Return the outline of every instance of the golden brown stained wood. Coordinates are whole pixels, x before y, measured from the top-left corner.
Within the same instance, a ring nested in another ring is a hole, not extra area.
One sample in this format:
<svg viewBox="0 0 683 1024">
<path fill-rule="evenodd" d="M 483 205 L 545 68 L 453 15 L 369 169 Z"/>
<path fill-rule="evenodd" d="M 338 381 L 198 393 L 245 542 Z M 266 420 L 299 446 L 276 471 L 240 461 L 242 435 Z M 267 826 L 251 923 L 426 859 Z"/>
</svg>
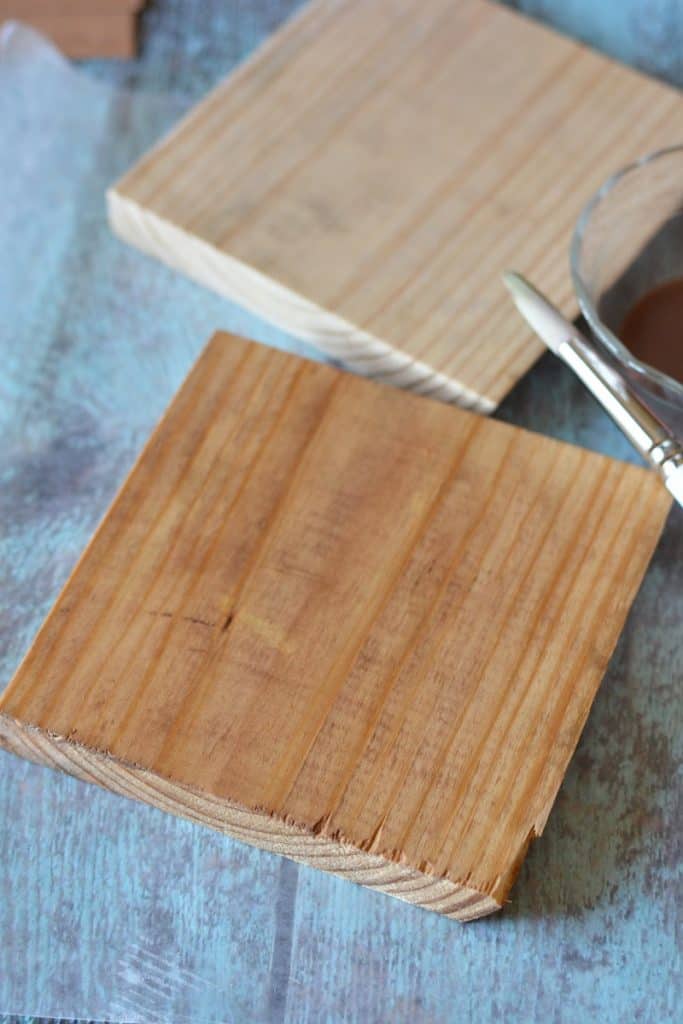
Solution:
<svg viewBox="0 0 683 1024">
<path fill-rule="evenodd" d="M 16 19 L 31 26 L 49 38 L 66 55 L 75 58 L 100 57 L 125 58 L 134 56 L 137 48 L 137 13 L 144 4 L 144 0 L 24 0 L 0 0 L 0 22 L 6 19 Z"/>
<path fill-rule="evenodd" d="M 511 265 L 526 273 L 571 315 L 576 311 L 568 271 L 568 246 L 572 227 L 584 202 L 611 171 L 647 150 L 670 143 L 683 134 L 683 104 L 678 92 L 618 65 L 498 5 L 477 0 L 321 0 L 307 7 L 219 87 L 109 192 L 109 215 L 114 230 L 127 240 L 342 359 L 359 372 L 488 411 L 502 398 L 542 351 L 519 318 L 509 316 L 509 299 L 500 285 L 499 273 Z"/>
<path fill-rule="evenodd" d="M 0 702 L 0 739 L 12 750 L 239 837 L 462 920 L 495 910 L 506 897 L 530 839 L 541 832 L 625 617 L 663 524 L 670 500 L 653 473 L 222 334 L 210 342 L 128 479 Z"/>
</svg>

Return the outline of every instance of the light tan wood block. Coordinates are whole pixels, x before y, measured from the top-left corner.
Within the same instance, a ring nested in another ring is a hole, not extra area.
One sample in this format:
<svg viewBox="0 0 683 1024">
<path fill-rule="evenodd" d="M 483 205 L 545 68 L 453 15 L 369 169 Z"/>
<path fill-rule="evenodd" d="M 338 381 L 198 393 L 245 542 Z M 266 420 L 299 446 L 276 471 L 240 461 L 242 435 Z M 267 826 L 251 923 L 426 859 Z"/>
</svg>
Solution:
<svg viewBox="0 0 683 1024">
<path fill-rule="evenodd" d="M 540 834 L 670 505 L 667 494 L 653 473 L 223 334 L 209 344 L 131 473 L 0 702 L 0 741 L 9 749 L 271 849 L 462 920 L 493 911 L 505 900 L 530 840 Z"/>
<path fill-rule="evenodd" d="M 233 74 L 111 189 L 108 199 L 111 225 L 120 236 L 344 361 L 359 372 L 490 412 L 542 351 L 519 318 L 509 316 L 509 299 L 500 283 L 500 273 L 511 266 L 527 274 L 571 315 L 576 312 L 568 271 L 568 245 L 581 206 L 609 173 L 647 150 L 677 141 L 683 133 L 683 103 L 678 92 L 610 61 L 496 4 L 477 0 L 323 0 L 309 5 Z"/>
</svg>

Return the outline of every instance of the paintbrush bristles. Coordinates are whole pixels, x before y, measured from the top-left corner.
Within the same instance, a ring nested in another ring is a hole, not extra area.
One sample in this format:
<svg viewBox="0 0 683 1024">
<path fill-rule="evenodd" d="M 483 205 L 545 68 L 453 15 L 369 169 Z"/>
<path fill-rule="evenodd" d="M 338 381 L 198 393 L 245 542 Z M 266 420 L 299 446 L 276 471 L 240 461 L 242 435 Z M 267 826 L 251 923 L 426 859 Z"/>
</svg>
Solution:
<svg viewBox="0 0 683 1024">
<path fill-rule="evenodd" d="M 531 285 L 524 277 L 513 271 L 507 271 L 502 276 L 503 281 L 510 292 L 517 308 L 524 318 L 547 346 L 558 355 L 560 346 L 572 337 L 574 332 L 571 325 L 552 304 Z"/>
</svg>

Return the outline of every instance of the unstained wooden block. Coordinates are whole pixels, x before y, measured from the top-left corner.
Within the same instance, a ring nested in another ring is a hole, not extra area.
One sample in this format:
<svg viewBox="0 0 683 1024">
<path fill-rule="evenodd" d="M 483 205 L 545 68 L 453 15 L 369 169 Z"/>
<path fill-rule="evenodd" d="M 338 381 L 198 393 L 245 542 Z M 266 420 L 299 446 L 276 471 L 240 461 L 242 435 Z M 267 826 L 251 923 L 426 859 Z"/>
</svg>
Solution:
<svg viewBox="0 0 683 1024">
<path fill-rule="evenodd" d="M 112 228 L 125 239 L 316 345 L 360 373 L 489 412 L 537 358 L 542 348 L 520 319 L 511 315 L 499 274 L 510 266 L 524 272 L 571 315 L 576 312 L 568 266 L 569 239 L 582 206 L 604 179 L 626 162 L 683 137 L 683 100 L 675 90 L 623 67 L 495 3 L 473 0 L 319 0 L 306 8 L 220 86 L 114 186 L 108 197 Z"/>
<path fill-rule="evenodd" d="M 225 335 L 215 335 L 172 404 L 78 565 L 0 703 L 0 740 L 11 750 L 271 849 L 464 921 L 492 911 L 505 900 L 530 840 L 540 834 L 670 504 L 655 474 L 496 422 Z"/>
</svg>

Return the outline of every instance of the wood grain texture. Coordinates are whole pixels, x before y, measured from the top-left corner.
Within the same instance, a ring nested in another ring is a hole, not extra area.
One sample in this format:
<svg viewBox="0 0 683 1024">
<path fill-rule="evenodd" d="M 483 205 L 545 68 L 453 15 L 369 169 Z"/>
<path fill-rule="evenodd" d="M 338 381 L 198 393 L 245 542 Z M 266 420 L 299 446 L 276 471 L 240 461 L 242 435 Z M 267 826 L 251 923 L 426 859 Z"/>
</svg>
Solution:
<svg viewBox="0 0 683 1024">
<path fill-rule="evenodd" d="M 677 92 L 619 66 L 495 4 L 474 0 L 383 0 L 370 4 L 349 0 L 322 0 L 306 8 L 203 102 L 108 193 L 110 223 L 119 235 L 343 361 L 359 372 L 489 412 L 537 357 L 541 349 L 518 320 L 510 317 L 498 276 L 510 264 L 525 272 L 572 314 L 575 310 L 568 270 L 568 244 L 579 210 L 600 182 L 623 163 L 683 134 L 683 105 Z"/>
<path fill-rule="evenodd" d="M 683 995 L 680 967 L 681 788 L 674 782 L 683 762 L 683 513 L 672 510 L 540 840 L 532 845 L 505 910 L 468 928 L 0 751 L 0 1006 L 53 1018 L 319 1024 L 322 1020 L 415 1024 L 541 1024 L 566 1019 L 621 1024 L 632 1019 L 676 1023 Z M 5 289 L 0 343 L 8 369 L 18 352 L 23 366 L 45 365 L 46 372 L 5 376 L 0 399 L 15 423 L 2 433 L 0 673 L 4 687 L 55 599 L 73 558 L 83 549 L 129 462 L 214 325 L 275 343 L 276 331 L 230 303 L 171 274 L 99 230 L 102 182 L 110 181 L 160 134 L 147 113 L 126 125 L 126 132 L 99 133 L 97 125 L 115 122 L 118 101 L 112 93 L 112 122 L 99 113 L 91 119 L 94 135 L 80 150 L 60 214 L 48 222 L 57 263 L 33 255 L 44 247 L 45 217 L 23 217 L 21 235 L 7 236 L 31 285 L 18 305 L 15 289 Z M 291 12 L 297 0 L 156 0 L 142 22 L 144 44 L 135 62 L 92 62 L 80 77 L 80 97 L 92 79 L 136 88 L 139 94 L 184 94 L 196 101 Z M 645 60 L 683 85 L 682 8 L 662 0 L 529 0 L 528 6 L 620 56 Z M 501 415 L 517 425 L 634 462 L 627 443 L 564 365 L 547 356 L 519 383 Z M 120 416 L 107 406 L 107 415 L 82 419 L 67 434 L 68 410 L 104 387 L 120 394 Z M 45 186 L 37 176 L 25 181 L 26 208 L 41 195 L 48 207 L 55 158 L 43 164 Z M 181 969 L 194 970 L 214 1000 L 182 1002 Z M 74 260 L 72 209 L 95 233 L 84 232 Z M 3 208 L 7 227 L 16 223 L 17 200 Z M 139 358 L 141 347 L 160 346 L 157 360 Z M 131 971 L 146 976 L 146 987 L 130 986 Z M 73 303 L 73 295 L 98 295 L 99 302 Z M 86 356 L 112 350 L 106 366 Z M 31 153 L 34 135 L 13 153 Z M 61 109 L 50 92 L 48 117 Z M 176 376 L 159 388 L 170 364 Z"/>
<path fill-rule="evenodd" d="M 242 838 L 464 921 L 492 911 L 505 899 L 531 839 L 540 834 L 618 635 L 663 524 L 670 502 L 655 474 L 224 335 L 217 335 L 208 346 L 139 460 L 0 702 L 0 742 L 11 749 Z"/>
</svg>

